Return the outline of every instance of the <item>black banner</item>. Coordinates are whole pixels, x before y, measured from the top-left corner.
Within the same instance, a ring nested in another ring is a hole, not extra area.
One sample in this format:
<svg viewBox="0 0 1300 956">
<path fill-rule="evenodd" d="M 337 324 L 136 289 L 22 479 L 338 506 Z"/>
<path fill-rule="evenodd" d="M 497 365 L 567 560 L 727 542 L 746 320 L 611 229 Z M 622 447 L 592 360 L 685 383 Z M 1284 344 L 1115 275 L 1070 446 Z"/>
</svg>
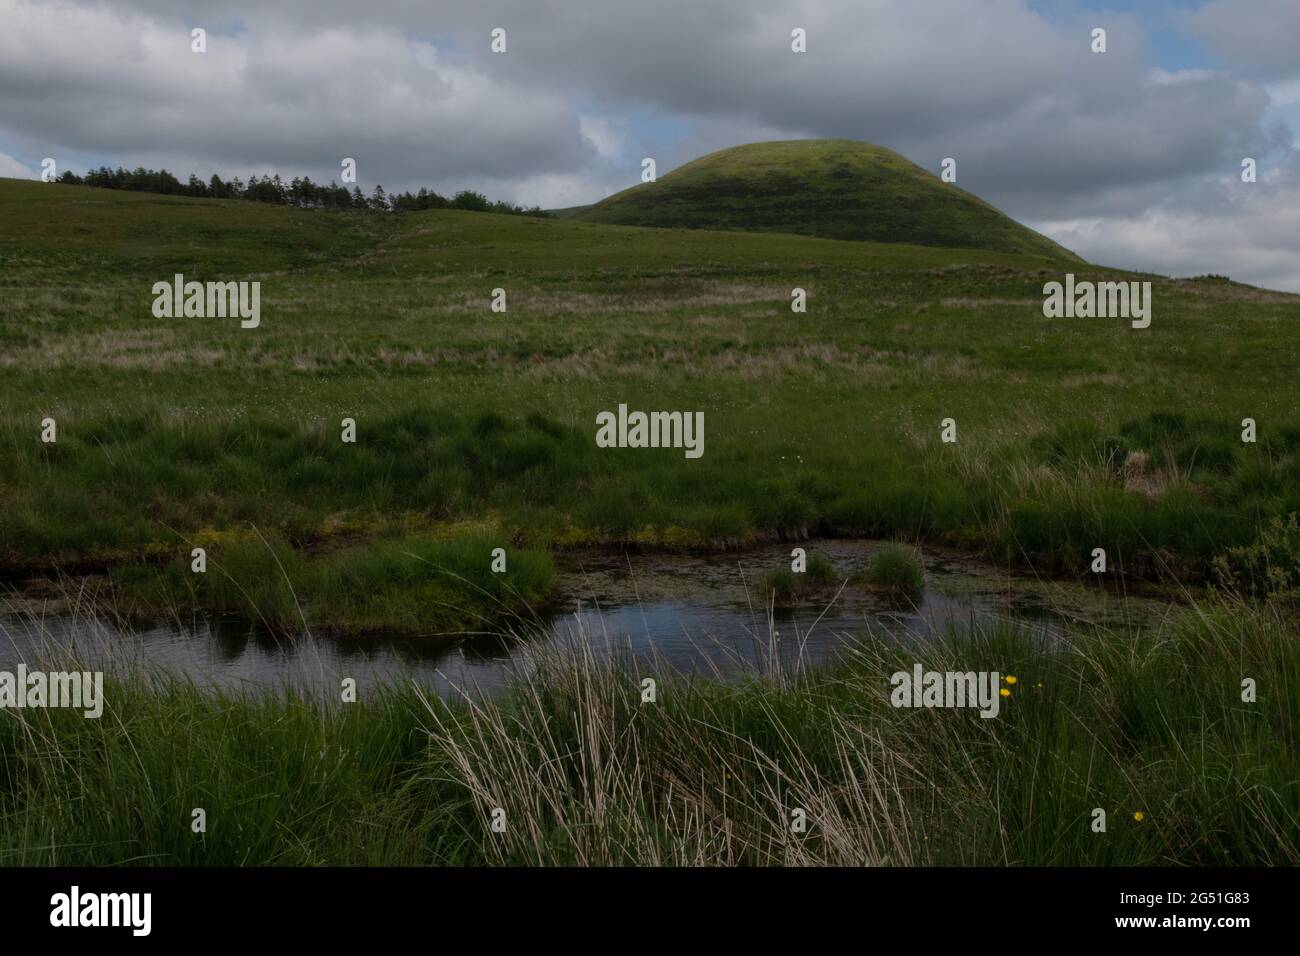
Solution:
<svg viewBox="0 0 1300 956">
<path fill-rule="evenodd" d="M 501 932 L 532 934 L 538 944 L 560 932 L 575 939 L 609 927 L 609 941 L 654 937 L 663 943 L 688 926 L 729 941 L 819 926 L 828 931 L 850 922 L 859 939 L 925 943 L 995 938 L 1050 943 L 1101 936 L 1183 940 L 1198 934 L 1231 945 L 1237 934 L 1281 930 L 1292 923 L 1297 871 L 1277 869 L 1174 869 L 1056 870 L 1052 869 L 668 870 L 380 869 L 9 869 L 0 870 L 10 941 L 49 935 L 90 940 L 232 942 L 374 942 L 387 934 L 460 935 L 477 925 L 494 941 Z"/>
</svg>

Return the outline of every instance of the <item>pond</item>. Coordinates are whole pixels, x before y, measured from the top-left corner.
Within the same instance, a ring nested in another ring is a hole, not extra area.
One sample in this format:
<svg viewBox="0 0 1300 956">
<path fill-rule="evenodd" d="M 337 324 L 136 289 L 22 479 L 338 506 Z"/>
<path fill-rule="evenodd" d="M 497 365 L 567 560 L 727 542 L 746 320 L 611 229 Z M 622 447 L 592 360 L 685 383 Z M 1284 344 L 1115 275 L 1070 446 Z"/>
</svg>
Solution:
<svg viewBox="0 0 1300 956">
<path fill-rule="evenodd" d="M 791 544 L 774 544 L 740 552 L 678 555 L 596 552 L 556 555 L 560 598 L 544 611 L 532 612 L 497 632 L 421 638 L 351 638 L 305 633 L 292 637 L 276 636 L 243 620 L 211 617 L 123 630 L 104 618 L 33 612 L 0 614 L 0 670 L 12 670 L 20 661 L 32 668 L 71 653 L 82 667 L 166 669 L 221 688 L 289 685 L 337 696 L 342 678 L 355 678 L 359 690 L 412 678 L 444 695 L 491 693 L 503 687 L 512 672 L 527 664 L 529 648 L 552 642 L 580 641 L 599 654 L 631 654 L 651 677 L 666 669 L 725 678 L 775 660 L 812 667 L 833 660 L 855 636 L 871 630 L 901 641 L 922 641 L 973 624 L 1009 621 L 1049 640 L 1061 639 L 1069 622 L 1141 623 L 1168 607 L 1167 602 L 1149 597 L 1126 596 L 1000 570 L 933 549 L 923 551 L 926 588 L 914 601 L 895 598 L 852 585 L 821 588 L 794 607 L 770 610 L 764 602 L 763 576 L 790 563 Z M 799 546 L 828 556 L 842 578 L 867 564 L 885 542 L 848 540 L 803 541 Z"/>
</svg>

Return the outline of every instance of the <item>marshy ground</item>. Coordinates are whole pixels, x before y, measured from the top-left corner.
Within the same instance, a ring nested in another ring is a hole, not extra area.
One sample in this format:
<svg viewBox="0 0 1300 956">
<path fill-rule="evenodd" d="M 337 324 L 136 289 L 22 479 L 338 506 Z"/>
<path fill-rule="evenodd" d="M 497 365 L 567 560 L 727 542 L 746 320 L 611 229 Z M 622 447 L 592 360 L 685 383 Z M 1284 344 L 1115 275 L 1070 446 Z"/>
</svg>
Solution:
<svg viewBox="0 0 1300 956">
<path fill-rule="evenodd" d="M 922 650 L 858 633 L 844 663 L 795 673 L 761 666 L 739 683 L 668 677 L 654 706 L 640 703 L 640 677 L 577 648 L 551 648 L 507 694 L 476 710 L 400 685 L 342 709 L 305 694 L 247 695 L 130 673 L 111 683 L 109 716 L 96 723 L 53 711 L 0 719 L 0 861 L 11 863 L 639 862 L 782 863 L 1297 863 L 1300 687 L 1292 599 L 1300 550 L 1300 426 L 1295 379 L 1300 298 L 1219 281 L 1153 278 L 1154 318 L 1146 331 L 1112 319 L 1045 320 L 1041 287 L 1068 272 L 1098 279 L 1125 275 L 1049 257 L 776 235 L 648 229 L 448 211 L 393 216 L 296 210 L 0 181 L 0 570 L 9 584 L 71 576 L 97 612 L 139 621 L 234 613 L 269 630 L 426 636 L 488 626 L 553 597 L 575 555 L 646 554 L 688 565 L 707 552 L 729 571 L 739 549 L 862 536 L 975 555 L 994 567 L 1103 585 L 1088 571 L 1094 547 L 1107 549 L 1111 592 L 1148 581 L 1195 596 L 1153 626 L 1081 619 L 1064 624 L 1066 640 L 1042 647 L 1020 628 L 984 621 Z M 888 708 L 888 673 L 917 657 L 1019 677 L 1004 719 Z M 595 448 L 595 414 L 617 406 L 705 411 L 706 455 Z M 236 320 L 152 318 L 150 287 L 178 272 L 191 278 L 262 281 L 262 325 L 245 331 Z M 485 813 L 500 806 L 517 825 L 500 841 L 485 830 Z M 204 804 L 214 824 L 203 841 L 188 831 L 188 810 Z M 818 822 L 800 842 L 788 833 L 791 806 Z M 1109 837 L 1088 829 L 1096 806 L 1110 808 Z M 808 290 L 808 313 L 790 312 L 793 288 Z M 189 570 L 196 545 L 212 562 L 203 576 Z M 339 441 L 343 417 L 357 421 L 357 443 Z M 488 569 L 494 547 L 506 549 L 507 574 Z M 942 419 L 956 420 L 957 444 L 940 443 Z M 44 418 L 58 422 L 58 443 L 39 441 Z M 508 312 L 489 310 L 493 288 L 507 290 Z M 1258 422 L 1258 442 L 1242 443 L 1242 419 Z M 1242 679 L 1258 682 L 1258 701 L 1241 701 Z"/>
</svg>

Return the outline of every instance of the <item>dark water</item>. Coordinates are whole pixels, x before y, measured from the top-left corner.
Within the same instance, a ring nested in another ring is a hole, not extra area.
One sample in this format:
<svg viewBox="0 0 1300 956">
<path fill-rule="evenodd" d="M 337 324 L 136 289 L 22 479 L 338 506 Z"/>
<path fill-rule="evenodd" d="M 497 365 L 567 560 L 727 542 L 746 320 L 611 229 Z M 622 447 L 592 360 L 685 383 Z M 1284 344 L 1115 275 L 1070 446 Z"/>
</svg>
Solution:
<svg viewBox="0 0 1300 956">
<path fill-rule="evenodd" d="M 418 638 L 349 639 L 309 634 L 277 638 L 243 621 L 208 618 L 187 626 L 160 626 L 124 632 L 102 619 L 29 613 L 0 615 L 0 670 L 11 670 L 21 661 L 32 667 L 72 654 L 84 667 L 102 663 L 105 668 L 162 668 L 222 687 L 294 685 L 336 695 L 343 678 L 355 678 L 359 689 L 413 678 L 442 694 L 493 692 L 515 671 L 528 666 L 530 648 L 567 640 L 584 644 L 598 655 L 629 654 L 654 674 L 663 669 L 723 676 L 777 661 L 813 666 L 831 660 L 857 635 L 871 630 L 904 641 L 924 641 L 953 628 L 1006 620 L 1049 640 L 1060 638 L 1068 618 L 1113 622 L 1142 612 L 1132 600 L 1006 574 L 950 556 L 926 553 L 926 591 L 913 605 L 853 587 L 830 587 L 790 609 L 768 610 L 763 603 L 761 578 L 769 571 L 789 566 L 791 545 L 776 545 L 736 554 L 685 556 L 601 554 L 559 558 L 562 600 L 554 610 L 514 624 L 509 632 Z M 800 545 L 828 556 L 842 576 L 867 565 L 881 542 L 824 540 Z"/>
</svg>

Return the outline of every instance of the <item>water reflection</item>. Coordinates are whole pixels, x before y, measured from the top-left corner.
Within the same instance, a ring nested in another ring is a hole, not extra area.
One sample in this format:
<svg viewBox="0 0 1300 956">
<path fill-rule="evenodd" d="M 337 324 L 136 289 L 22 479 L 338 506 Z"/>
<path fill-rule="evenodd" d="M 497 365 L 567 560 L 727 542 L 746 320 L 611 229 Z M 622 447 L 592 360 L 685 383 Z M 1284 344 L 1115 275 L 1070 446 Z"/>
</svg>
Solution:
<svg viewBox="0 0 1300 956">
<path fill-rule="evenodd" d="M 71 652 L 79 661 L 118 667 L 170 670 L 207 684 L 225 687 L 294 685 L 336 697 L 342 678 L 353 677 L 360 688 L 415 678 L 440 694 L 490 693 L 504 685 L 513 667 L 525 666 L 527 645 L 562 640 L 581 640 L 599 654 L 626 653 L 639 660 L 654 659 L 681 672 L 723 676 L 763 662 L 772 655 L 814 666 L 838 655 L 852 635 L 871 629 L 908 642 L 987 620 L 1010 620 L 1050 641 L 1060 636 L 1071 593 L 998 574 L 952 557 L 926 556 L 927 591 L 916 607 L 856 588 L 829 589 L 792 608 L 770 610 L 762 605 L 760 578 L 789 561 L 789 545 L 775 545 L 736 556 L 668 556 L 588 555 L 561 560 L 561 592 L 568 597 L 553 610 L 517 632 L 423 638 L 336 638 L 310 634 L 280 638 L 239 619 L 213 618 L 123 632 L 106 620 L 36 615 L 0 616 L 0 669 L 10 670 L 21 660 L 31 666 Z M 874 542 L 830 541 L 802 545 L 825 553 L 844 574 L 864 565 L 880 545 Z M 1091 617 L 1097 616 L 1096 597 L 1077 590 Z M 1131 602 L 1124 601 L 1109 610 L 1128 615 Z"/>
</svg>

